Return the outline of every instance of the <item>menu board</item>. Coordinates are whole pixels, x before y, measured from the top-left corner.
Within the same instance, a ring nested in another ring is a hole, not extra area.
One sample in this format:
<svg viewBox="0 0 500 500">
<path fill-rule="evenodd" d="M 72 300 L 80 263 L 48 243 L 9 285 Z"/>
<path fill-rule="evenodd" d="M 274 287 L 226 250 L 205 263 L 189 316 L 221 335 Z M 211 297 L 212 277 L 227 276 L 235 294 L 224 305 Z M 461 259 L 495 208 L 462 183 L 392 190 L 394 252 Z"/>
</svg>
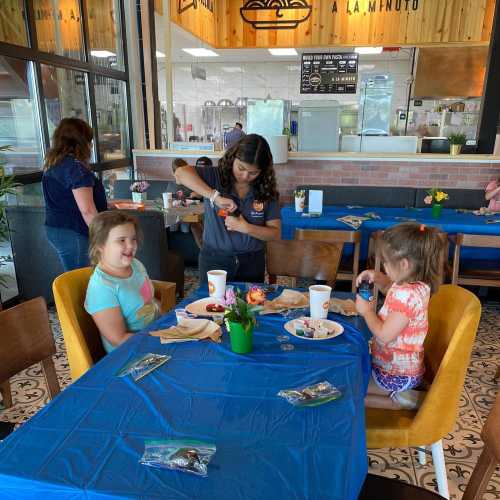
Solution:
<svg viewBox="0 0 500 500">
<path fill-rule="evenodd" d="M 301 83 L 300 94 L 356 94 L 358 67 L 358 53 L 302 53 L 301 76 Z"/>
</svg>

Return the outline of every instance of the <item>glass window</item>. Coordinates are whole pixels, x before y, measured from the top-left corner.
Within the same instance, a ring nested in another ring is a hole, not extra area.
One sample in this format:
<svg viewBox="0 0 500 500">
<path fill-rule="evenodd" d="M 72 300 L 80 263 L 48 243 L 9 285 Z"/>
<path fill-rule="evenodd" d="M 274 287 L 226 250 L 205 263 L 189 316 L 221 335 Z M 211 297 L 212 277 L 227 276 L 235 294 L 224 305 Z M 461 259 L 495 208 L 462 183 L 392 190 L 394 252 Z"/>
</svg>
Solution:
<svg viewBox="0 0 500 500">
<path fill-rule="evenodd" d="M 119 0 L 86 0 L 87 10 L 88 14 L 90 61 L 101 66 L 120 70 L 124 70 L 121 21 L 120 12 L 120 4 Z"/>
<path fill-rule="evenodd" d="M 0 56 L 0 145 L 11 145 L 11 150 L 5 154 L 7 163 L 6 168 L 6 174 L 24 174 L 40 170 L 42 166 L 42 154 L 40 131 L 40 123 L 35 100 L 35 92 L 33 63 L 8 57 Z"/>
<path fill-rule="evenodd" d="M 47 116 L 49 135 L 51 136 L 61 119 L 67 117 L 75 117 L 80 118 L 90 123 L 89 116 L 88 95 L 86 81 L 86 74 L 82 72 L 49 66 L 41 64 L 43 92 Z"/>
<path fill-rule="evenodd" d="M 33 0 L 34 12 L 38 42 L 38 46 L 41 51 L 52 53 L 74 59 L 84 60 L 84 56 L 81 17 L 78 0 Z"/>
<path fill-rule="evenodd" d="M 26 20 L 23 0 L 2 0 L 0 3 L 0 41 L 16 45 L 27 46 L 28 44 L 26 25 Z"/>
<path fill-rule="evenodd" d="M 119 159 L 130 156 L 126 96 L 126 89 L 125 82 L 105 77 L 98 75 L 94 75 L 94 85 L 97 120 L 97 126 L 100 154 L 100 161 Z"/>
</svg>

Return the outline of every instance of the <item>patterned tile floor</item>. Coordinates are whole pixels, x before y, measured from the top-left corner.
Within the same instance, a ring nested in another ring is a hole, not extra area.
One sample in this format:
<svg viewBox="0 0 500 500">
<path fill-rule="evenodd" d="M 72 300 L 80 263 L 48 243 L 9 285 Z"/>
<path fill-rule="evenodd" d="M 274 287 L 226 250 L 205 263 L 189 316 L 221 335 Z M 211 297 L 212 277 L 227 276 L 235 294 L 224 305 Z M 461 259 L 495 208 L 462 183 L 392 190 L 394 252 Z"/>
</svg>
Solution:
<svg viewBox="0 0 500 500">
<path fill-rule="evenodd" d="M 500 360 L 500 302 L 489 302 L 483 305 L 483 313 L 460 403 L 459 417 L 454 430 L 444 440 L 444 448 L 451 498 L 456 500 L 460 499 L 481 451 L 482 445 L 480 431 L 494 400 L 498 387 L 493 378 Z M 418 461 L 417 452 L 412 449 L 384 449 L 368 451 L 370 472 L 398 479 L 430 489 L 437 489 L 432 460 L 429 456 L 426 465 L 421 466 Z M 48 402 L 45 381 L 39 365 L 35 365 L 12 379 L 11 384 L 15 404 L 11 409 L 0 411 L 0 420 L 21 423 L 27 420 Z M 70 382 L 69 369 L 66 357 L 65 348 L 55 310 L 51 308 L 50 319 L 56 343 L 57 352 L 54 358 L 61 388 L 66 387 Z M 487 494 L 483 497 L 487 500 L 500 500 L 500 466 L 489 483 Z M 188 269 L 186 275 L 186 296 L 197 286 L 196 270 Z"/>
</svg>

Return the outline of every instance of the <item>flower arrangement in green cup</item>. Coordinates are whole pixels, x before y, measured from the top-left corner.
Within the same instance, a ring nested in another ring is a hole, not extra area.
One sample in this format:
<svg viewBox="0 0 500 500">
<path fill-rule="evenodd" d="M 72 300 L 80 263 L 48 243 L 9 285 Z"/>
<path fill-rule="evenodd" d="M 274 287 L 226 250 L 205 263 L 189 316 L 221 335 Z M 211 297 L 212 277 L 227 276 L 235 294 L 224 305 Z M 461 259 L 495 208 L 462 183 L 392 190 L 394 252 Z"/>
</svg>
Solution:
<svg viewBox="0 0 500 500">
<path fill-rule="evenodd" d="M 449 199 L 449 195 L 445 192 L 441 190 L 438 188 L 432 188 L 427 191 L 427 195 L 424 199 L 424 203 L 428 205 L 439 204 L 441 205 L 443 202 Z"/>
<path fill-rule="evenodd" d="M 225 293 L 224 305 L 226 309 L 225 316 L 226 321 L 233 323 L 238 323 L 242 324 L 245 330 L 256 324 L 255 312 L 262 309 L 262 306 L 257 304 L 252 304 L 247 301 L 251 295 L 249 291 L 245 299 L 244 293 L 238 289 L 234 289 L 232 286 L 228 286 Z"/>
</svg>

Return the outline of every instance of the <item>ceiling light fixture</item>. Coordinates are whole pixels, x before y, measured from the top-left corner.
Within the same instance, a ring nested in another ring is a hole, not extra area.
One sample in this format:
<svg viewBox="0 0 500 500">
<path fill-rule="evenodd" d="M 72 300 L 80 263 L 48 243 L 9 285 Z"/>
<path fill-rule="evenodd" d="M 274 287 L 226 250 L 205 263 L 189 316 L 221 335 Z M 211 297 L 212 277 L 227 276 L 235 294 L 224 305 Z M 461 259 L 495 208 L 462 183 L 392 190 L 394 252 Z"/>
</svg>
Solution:
<svg viewBox="0 0 500 500">
<path fill-rule="evenodd" d="M 269 53 L 274 56 L 297 56 L 298 54 L 295 48 L 271 48 L 273 49 L 268 49 Z"/>
<path fill-rule="evenodd" d="M 378 54 L 382 53 L 383 49 L 383 47 L 356 47 L 355 50 L 356 53 L 361 54 L 367 55 L 370 54 Z"/>
<path fill-rule="evenodd" d="M 100 58 L 116 57 L 116 54 L 107 50 L 91 50 L 90 54 L 95 57 Z"/>
<path fill-rule="evenodd" d="M 217 57 L 220 55 L 215 52 L 209 49 L 203 48 L 183 48 L 182 50 L 187 53 L 194 57 Z"/>
</svg>

